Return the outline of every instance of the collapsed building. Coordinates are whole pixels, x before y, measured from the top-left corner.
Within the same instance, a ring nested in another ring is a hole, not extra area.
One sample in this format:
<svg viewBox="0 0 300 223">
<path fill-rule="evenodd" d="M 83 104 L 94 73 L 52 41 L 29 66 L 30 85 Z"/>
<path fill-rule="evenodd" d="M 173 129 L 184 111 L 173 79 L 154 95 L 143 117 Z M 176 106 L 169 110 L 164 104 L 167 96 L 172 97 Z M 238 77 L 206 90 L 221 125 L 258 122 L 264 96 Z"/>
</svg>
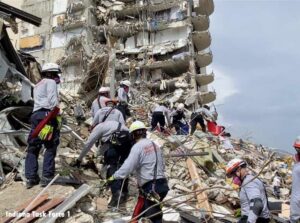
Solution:
<svg viewBox="0 0 300 223">
<path fill-rule="evenodd" d="M 215 100 L 216 93 L 209 90 L 208 86 L 214 79 L 214 73 L 207 74 L 206 68 L 212 61 L 212 53 L 209 48 L 211 41 L 209 30 L 209 17 L 214 11 L 213 0 L 185 1 L 96 1 L 87 0 L 75 1 L 60 0 L 46 1 L 40 1 L 24 0 L 22 8 L 26 11 L 41 17 L 44 22 L 39 29 L 23 22 L 21 29 L 20 49 L 32 53 L 41 64 L 47 61 L 58 61 L 64 69 L 62 89 L 72 95 L 85 94 L 85 101 L 91 101 L 100 85 L 110 85 L 115 88 L 116 83 L 123 79 L 128 79 L 137 85 L 141 84 L 154 95 L 159 95 L 163 93 L 173 93 L 174 97 L 169 97 L 171 102 L 182 101 L 188 106 L 195 104 L 206 104 Z"/>
</svg>

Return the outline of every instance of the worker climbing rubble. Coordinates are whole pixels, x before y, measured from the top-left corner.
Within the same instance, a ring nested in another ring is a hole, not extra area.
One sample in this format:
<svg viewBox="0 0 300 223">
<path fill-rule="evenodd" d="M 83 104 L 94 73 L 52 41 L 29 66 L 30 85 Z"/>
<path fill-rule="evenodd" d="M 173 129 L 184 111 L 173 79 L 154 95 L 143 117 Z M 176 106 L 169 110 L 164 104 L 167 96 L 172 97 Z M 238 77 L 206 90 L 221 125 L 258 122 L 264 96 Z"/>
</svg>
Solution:
<svg viewBox="0 0 300 223">
<path fill-rule="evenodd" d="M 127 116 L 131 116 L 130 111 L 128 107 L 129 99 L 129 89 L 131 85 L 131 82 L 128 80 L 123 80 L 125 81 L 121 81 L 120 84 L 119 88 L 117 92 L 117 97 L 119 101 L 119 104 L 117 108 L 122 112 L 125 121 Z"/>
<path fill-rule="evenodd" d="M 129 174 L 135 171 L 140 192 L 137 204 L 134 211 L 132 222 L 137 222 L 137 219 L 141 217 L 147 217 L 154 223 L 162 223 L 161 205 L 155 205 L 163 200 L 169 190 L 167 181 L 165 175 L 165 166 L 162 151 L 154 142 L 146 138 L 147 130 L 143 122 L 139 121 L 134 121 L 130 127 L 130 132 L 135 142 L 128 157 L 118 171 L 117 170 L 109 180 L 123 179 L 129 176 Z M 140 216 L 140 213 L 145 210 L 147 211 Z"/>
<path fill-rule="evenodd" d="M 247 165 L 245 161 L 238 158 L 234 158 L 228 163 L 226 167 L 226 173 L 227 177 L 233 178 L 233 183 L 239 186 L 240 190 L 239 194 L 241 207 L 241 213 L 242 215 L 238 223 L 268 223 L 270 220 L 270 212 L 268 206 L 268 202 L 266 190 L 264 185 L 262 181 L 252 175 L 248 172 Z"/>
<path fill-rule="evenodd" d="M 178 103 L 177 109 L 171 112 L 170 116 L 172 120 L 172 127 L 175 127 L 176 133 L 178 135 L 187 135 L 189 132 L 188 125 L 186 121 L 185 120 L 186 117 L 184 111 L 184 105 L 185 104 L 181 103 L 179 105 Z"/>
<path fill-rule="evenodd" d="M 118 102 L 117 100 L 107 99 L 105 102 L 105 107 L 104 107 L 97 111 L 93 119 L 91 129 L 92 129 L 98 124 L 103 122 L 107 120 L 108 121 L 113 120 L 121 123 L 124 125 L 125 125 L 125 121 L 121 112 L 117 109 L 114 107 L 116 106 Z"/>
<path fill-rule="evenodd" d="M 43 144 L 45 148 L 41 182 L 41 186 L 45 186 L 53 179 L 55 172 L 55 159 L 57 148 L 59 144 L 60 132 L 61 118 L 58 114 L 59 110 L 58 106 L 59 104 L 57 84 L 61 83 L 59 75 L 61 72 L 59 65 L 52 63 L 47 63 L 43 65 L 41 74 L 42 78 L 36 85 L 33 90 L 34 104 L 33 112 L 30 119 L 31 123 L 31 131 L 28 138 L 28 144 L 27 155 L 25 161 L 25 174 L 27 181 L 25 186 L 29 189 L 35 185 L 39 184 L 40 178 L 38 175 L 38 157 Z"/>
<path fill-rule="evenodd" d="M 110 88 L 108 87 L 101 87 L 99 90 L 98 96 L 97 97 L 93 102 L 91 108 L 91 113 L 92 117 L 94 117 L 99 109 L 103 108 L 107 105 L 105 105 L 105 101 L 107 101 L 110 97 Z"/>
<path fill-rule="evenodd" d="M 166 125 L 165 118 L 168 120 L 169 118 L 170 110 L 167 108 L 168 104 L 167 102 L 161 101 L 159 104 L 154 110 L 152 114 L 151 127 L 151 131 L 155 130 L 157 128 L 157 124 L 159 124 L 160 130 L 162 132 L 164 132 L 165 128 L 165 123 Z"/>
<path fill-rule="evenodd" d="M 300 182 L 300 136 L 298 136 L 295 141 L 294 143 L 294 147 L 296 151 L 296 153 L 294 157 L 294 161 L 295 163 L 293 167 L 292 174 L 292 189 L 290 203 L 290 222 L 293 223 L 299 223 L 300 221 L 300 192 L 299 188 Z"/>
<path fill-rule="evenodd" d="M 204 120 L 205 120 L 215 121 L 215 115 L 214 117 L 213 112 L 210 111 L 210 107 L 206 105 L 204 105 L 204 106 L 194 111 L 191 115 L 191 119 L 190 123 L 191 127 L 191 135 L 195 132 L 197 124 L 199 123 L 203 132 L 207 132 L 206 127 Z"/>
<path fill-rule="evenodd" d="M 101 140 L 101 149 L 104 156 L 104 163 L 107 167 L 107 178 L 110 178 L 114 173 L 123 163 L 127 157 L 130 151 L 132 144 L 128 128 L 123 124 L 117 121 L 111 120 L 112 121 L 107 120 L 103 122 L 98 124 L 92 131 L 89 137 L 85 143 L 84 147 L 80 154 L 78 158 L 71 163 L 71 167 L 80 167 L 82 161 L 84 156 L 88 153 L 97 140 Z M 109 204 L 109 206 L 113 207 L 117 206 L 118 200 L 120 196 L 120 204 L 126 201 L 128 190 L 128 180 L 125 180 L 122 193 L 121 190 L 123 180 L 114 180 L 109 184 L 112 194 L 112 198 Z"/>
</svg>

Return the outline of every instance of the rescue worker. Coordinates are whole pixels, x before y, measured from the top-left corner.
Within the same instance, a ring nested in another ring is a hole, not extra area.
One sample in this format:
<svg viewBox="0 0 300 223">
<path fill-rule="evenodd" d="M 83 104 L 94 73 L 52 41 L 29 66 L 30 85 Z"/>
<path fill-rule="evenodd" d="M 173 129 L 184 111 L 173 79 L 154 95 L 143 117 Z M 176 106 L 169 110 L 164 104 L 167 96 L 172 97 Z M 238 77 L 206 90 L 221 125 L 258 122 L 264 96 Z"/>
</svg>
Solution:
<svg viewBox="0 0 300 223">
<path fill-rule="evenodd" d="M 135 143 L 133 146 L 129 155 L 122 166 L 107 180 L 123 179 L 129 176 L 129 174 L 135 171 L 138 185 L 140 190 L 140 194 L 137 205 L 135 209 L 133 217 L 135 217 L 143 211 L 163 200 L 169 190 L 167 181 L 165 175 L 165 166 L 162 151 L 154 142 L 146 138 L 146 134 L 147 130 L 143 122 L 139 121 L 134 121 L 130 127 L 130 132 Z M 154 223 L 162 223 L 162 214 L 160 205 L 156 205 L 144 213 L 142 217 L 148 218 Z"/>
<path fill-rule="evenodd" d="M 119 122 L 111 120 L 106 121 L 98 124 L 92 131 L 89 137 L 85 143 L 84 147 L 79 157 L 71 163 L 71 167 L 80 167 L 83 158 L 90 150 L 97 140 L 101 140 L 102 144 L 101 148 L 104 154 L 104 163 L 107 167 L 107 178 L 111 177 L 116 170 L 121 166 L 127 157 L 130 151 L 131 145 L 132 147 L 132 142 L 129 136 L 129 131 L 127 127 Z M 114 180 L 109 184 L 112 194 L 112 198 L 109 204 L 109 206 L 113 207 L 117 206 L 118 200 L 120 196 L 120 204 L 126 201 L 128 190 L 128 180 L 125 180 L 122 193 L 121 191 L 123 180 Z M 121 142 L 116 143 L 116 138 L 114 137 L 117 132 L 121 133 L 124 136 L 121 140 Z"/>
<path fill-rule="evenodd" d="M 97 111 L 93 119 L 92 123 L 92 127 L 93 129 L 96 125 L 105 121 L 108 121 L 113 120 L 119 122 L 124 125 L 126 124 L 122 114 L 119 110 L 114 107 L 117 105 L 117 100 L 107 99 L 105 102 L 105 107 L 104 107 Z"/>
<path fill-rule="evenodd" d="M 292 187 L 290 203 L 290 222 L 293 223 L 299 223 L 300 221 L 300 192 L 299 188 L 300 182 L 300 136 L 298 136 L 295 141 L 294 143 L 294 147 L 296 151 L 296 153 L 294 157 L 294 164 L 292 172 Z"/>
<path fill-rule="evenodd" d="M 170 112 L 168 108 L 167 107 L 167 103 L 165 102 L 160 102 L 160 103 L 154 110 L 152 114 L 151 127 L 151 131 L 152 131 L 156 128 L 158 123 L 159 123 L 161 131 L 162 132 L 164 132 L 165 128 L 165 116 L 168 120 L 168 117 Z"/>
<path fill-rule="evenodd" d="M 129 98 L 128 93 L 129 95 L 129 89 L 131 85 L 131 83 L 129 80 L 125 80 L 120 82 L 120 86 L 117 92 L 117 96 L 119 103 L 117 107 L 122 113 L 124 118 L 124 120 L 126 120 L 126 116 L 131 116 L 129 108 L 128 109 Z"/>
<path fill-rule="evenodd" d="M 191 135 L 195 132 L 197 124 L 199 123 L 203 132 L 206 132 L 206 126 L 204 121 L 205 119 L 209 119 L 213 121 L 215 121 L 212 112 L 210 112 L 210 107 L 206 105 L 204 105 L 204 106 L 198 109 L 194 112 L 191 115 L 191 119 L 190 123 L 191 127 Z"/>
<path fill-rule="evenodd" d="M 252 175 L 248 172 L 247 165 L 245 161 L 238 158 L 234 158 L 228 163 L 226 167 L 226 173 L 227 177 L 233 178 L 233 183 L 240 187 L 239 198 L 240 196 L 241 212 L 242 216 L 238 223 L 266 223 L 270 221 L 270 212 L 268 207 L 268 203 L 266 190 L 264 185 L 262 181 Z"/>
<path fill-rule="evenodd" d="M 182 129 L 184 125 L 181 121 L 183 120 L 181 119 L 185 119 L 184 109 L 184 105 L 185 104 L 182 103 L 178 104 L 177 109 L 175 111 L 171 112 L 170 117 L 171 115 L 172 121 L 172 126 L 176 128 L 175 129 L 178 136 L 179 135 L 185 134 L 184 129 Z M 188 135 L 188 132 L 187 133 Z"/>
<path fill-rule="evenodd" d="M 107 101 L 110 97 L 110 88 L 108 87 L 102 87 L 99 89 L 99 93 L 98 96 L 93 102 L 91 108 L 91 114 L 93 119 L 98 110 L 105 107 L 105 101 Z"/>
<path fill-rule="evenodd" d="M 61 119 L 55 115 L 46 123 L 39 132 L 37 137 L 33 136 L 33 133 L 41 122 L 49 115 L 53 113 L 54 109 L 58 109 L 59 102 L 57 84 L 61 83 L 59 75 L 61 72 L 60 66 L 54 63 L 47 63 L 42 66 L 42 70 L 41 74 L 42 80 L 39 81 L 34 88 L 33 92 L 34 104 L 33 112 L 30 119 L 31 123 L 31 131 L 28 138 L 28 147 L 25 162 L 25 176 L 27 180 L 26 185 L 28 189 L 39 183 L 40 179 L 38 175 L 38 157 L 43 144 L 45 148 L 41 184 L 41 186 L 45 186 L 51 181 L 54 176 L 55 170 L 55 159 L 57 148 L 59 144 L 60 131 L 59 127 L 61 123 Z"/>
</svg>

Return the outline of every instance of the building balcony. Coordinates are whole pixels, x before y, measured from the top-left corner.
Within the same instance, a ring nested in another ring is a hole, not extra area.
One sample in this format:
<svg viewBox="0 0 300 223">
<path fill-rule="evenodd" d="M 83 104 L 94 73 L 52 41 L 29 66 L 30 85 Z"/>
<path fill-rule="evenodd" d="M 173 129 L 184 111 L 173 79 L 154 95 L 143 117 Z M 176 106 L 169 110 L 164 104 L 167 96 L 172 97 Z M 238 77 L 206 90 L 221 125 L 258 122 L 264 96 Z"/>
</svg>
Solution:
<svg viewBox="0 0 300 223">
<path fill-rule="evenodd" d="M 211 43 L 211 36 L 209 32 L 207 31 L 197 31 L 192 33 L 192 37 L 193 43 L 197 51 L 201 51 L 209 47 Z"/>
<path fill-rule="evenodd" d="M 198 14 L 203 15 L 207 15 L 207 16 L 211 15 L 214 11 L 214 4 L 213 0 L 194 0 L 194 11 Z"/>
<path fill-rule="evenodd" d="M 212 53 L 209 49 L 209 51 L 201 51 L 194 54 L 196 54 L 195 57 L 196 63 L 200 68 L 208 66 L 212 61 L 213 57 Z"/>
<path fill-rule="evenodd" d="M 209 84 L 213 82 L 214 80 L 214 74 L 213 72 L 209 74 L 196 74 L 195 78 L 198 85 L 200 86 L 204 86 Z"/>
</svg>

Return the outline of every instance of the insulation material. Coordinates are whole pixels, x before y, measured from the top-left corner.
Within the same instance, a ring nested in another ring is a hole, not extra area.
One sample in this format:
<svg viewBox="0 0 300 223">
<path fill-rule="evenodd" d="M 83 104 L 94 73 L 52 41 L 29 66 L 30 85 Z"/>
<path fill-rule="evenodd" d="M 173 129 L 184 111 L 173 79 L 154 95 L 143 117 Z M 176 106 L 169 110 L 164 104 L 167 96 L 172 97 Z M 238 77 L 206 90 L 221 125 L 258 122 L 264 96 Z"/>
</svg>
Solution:
<svg viewBox="0 0 300 223">
<path fill-rule="evenodd" d="M 65 46 L 67 42 L 68 42 L 75 36 L 85 35 L 86 34 L 86 30 L 82 28 L 78 28 L 78 29 L 69 30 L 69 32 L 56 32 L 52 34 L 51 41 L 51 48 L 57 48 Z"/>
<path fill-rule="evenodd" d="M 137 35 L 137 47 L 145 46 L 149 45 L 149 39 L 148 34 L 149 36 L 148 32 L 139 32 Z"/>
<path fill-rule="evenodd" d="M 161 31 L 155 33 L 151 33 L 151 44 L 159 44 L 164 43 L 170 41 L 175 41 L 181 39 L 187 39 L 188 37 L 188 27 L 179 27 L 177 28 L 169 29 Z"/>
<path fill-rule="evenodd" d="M 52 27 L 62 26 L 64 24 L 65 14 L 59 14 L 61 15 L 57 15 L 53 17 L 52 23 Z"/>
<path fill-rule="evenodd" d="M 133 35 L 132 37 L 128 38 L 125 43 L 125 48 L 128 49 L 134 49 L 136 47 L 135 38 Z"/>
<path fill-rule="evenodd" d="M 36 35 L 34 36 L 22 38 L 20 40 L 20 48 L 23 49 L 28 49 L 38 47 L 42 47 L 43 45 L 43 39 L 40 35 Z"/>
<path fill-rule="evenodd" d="M 172 7 L 171 9 L 170 16 L 170 20 L 181 20 L 183 19 L 183 15 L 181 11 L 179 6 L 175 6 L 177 7 Z"/>
<path fill-rule="evenodd" d="M 66 12 L 67 7 L 68 3 L 68 0 L 54 0 L 53 7 L 53 13 L 54 15 L 64 13 L 62 12 Z"/>
</svg>

